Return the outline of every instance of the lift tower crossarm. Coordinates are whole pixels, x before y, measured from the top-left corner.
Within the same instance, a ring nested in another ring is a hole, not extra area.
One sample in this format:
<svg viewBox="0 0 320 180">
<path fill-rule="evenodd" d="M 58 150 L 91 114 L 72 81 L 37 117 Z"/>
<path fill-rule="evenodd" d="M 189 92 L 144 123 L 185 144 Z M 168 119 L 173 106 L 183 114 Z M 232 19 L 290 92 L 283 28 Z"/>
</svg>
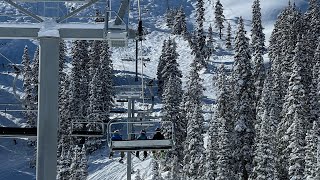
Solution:
<svg viewBox="0 0 320 180">
<path fill-rule="evenodd" d="M 122 21 L 121 18 L 122 20 L 125 14 L 128 10 L 129 2 L 129 0 L 122 0 L 121 3 L 120 7 L 118 11 L 118 15 L 115 21 L 115 25 L 121 25 Z"/>
<path fill-rule="evenodd" d="M 3 0 L 20 11 L 25 14 L 31 17 L 39 22 L 43 22 L 44 20 L 35 14 L 29 11 L 17 4 L 10 0 Z"/>
<path fill-rule="evenodd" d="M 78 8 L 72 12 L 68 14 L 63 17 L 59 18 L 57 21 L 57 23 L 60 23 L 69 18 L 72 17 L 86 8 L 92 5 L 98 1 L 100 0 L 91 0 L 90 2 Z"/>
</svg>

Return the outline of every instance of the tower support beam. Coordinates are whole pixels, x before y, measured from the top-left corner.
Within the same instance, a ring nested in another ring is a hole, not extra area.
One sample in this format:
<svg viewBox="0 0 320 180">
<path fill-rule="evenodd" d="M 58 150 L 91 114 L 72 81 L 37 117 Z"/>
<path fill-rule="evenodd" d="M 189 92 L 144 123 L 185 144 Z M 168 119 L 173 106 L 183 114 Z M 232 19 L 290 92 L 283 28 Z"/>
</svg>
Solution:
<svg viewBox="0 0 320 180">
<path fill-rule="evenodd" d="M 37 180 L 56 180 L 57 164 L 57 138 L 58 116 L 58 72 L 59 50 L 59 37 L 40 37 L 40 54 L 39 67 L 38 104 L 37 139 L 37 167 L 36 172 Z"/>
</svg>

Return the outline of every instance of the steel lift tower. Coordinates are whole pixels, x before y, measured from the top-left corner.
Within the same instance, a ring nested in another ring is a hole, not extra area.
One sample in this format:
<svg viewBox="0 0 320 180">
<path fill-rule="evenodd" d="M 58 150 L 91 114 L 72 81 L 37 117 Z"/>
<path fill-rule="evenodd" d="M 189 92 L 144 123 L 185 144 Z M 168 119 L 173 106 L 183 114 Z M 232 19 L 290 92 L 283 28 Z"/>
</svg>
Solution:
<svg viewBox="0 0 320 180">
<path fill-rule="evenodd" d="M 129 9 L 129 0 L 122 0 L 119 10 L 116 14 L 117 18 L 114 24 L 109 24 L 114 21 L 106 21 L 100 24 L 96 23 L 91 24 L 77 23 L 62 23 L 81 12 L 88 7 L 98 2 L 98 0 L 2 0 L 6 3 L 12 6 L 22 13 L 33 19 L 35 23 L 26 22 L 22 24 L 16 22 L 12 23 L 8 22 L 0 22 L 0 39 L 37 39 L 40 43 L 40 49 L 39 82 L 37 134 L 37 163 L 36 174 L 37 180 L 55 180 L 57 168 L 57 139 L 58 117 L 58 71 L 59 49 L 59 42 L 61 39 L 66 40 L 107 40 L 111 46 L 126 46 L 127 38 L 135 35 L 128 33 L 128 25 L 123 20 L 124 16 Z M 80 7 L 58 18 L 40 16 L 21 5 L 22 2 L 52 2 L 50 3 L 66 2 L 83 3 Z M 112 13 L 111 9 L 106 8 L 105 19 L 109 19 L 109 15 Z M 108 4 L 109 0 L 105 3 Z"/>
</svg>

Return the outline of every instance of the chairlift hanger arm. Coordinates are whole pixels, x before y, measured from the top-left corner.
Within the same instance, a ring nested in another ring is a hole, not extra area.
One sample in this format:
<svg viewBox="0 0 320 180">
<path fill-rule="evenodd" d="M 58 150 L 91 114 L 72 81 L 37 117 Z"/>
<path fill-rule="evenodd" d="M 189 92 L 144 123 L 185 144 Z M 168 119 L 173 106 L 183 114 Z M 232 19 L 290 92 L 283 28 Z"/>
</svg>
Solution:
<svg viewBox="0 0 320 180">
<path fill-rule="evenodd" d="M 92 5 L 98 1 L 100 0 L 89 0 L 91 1 L 86 4 L 82 6 L 68 14 L 63 17 L 59 18 L 57 21 L 57 23 L 60 23 L 66 20 L 67 19 L 72 17 L 88 7 Z"/>
<path fill-rule="evenodd" d="M 44 20 L 40 17 L 33 13 L 27 10 L 21 6 L 10 0 L 3 0 L 20 11 L 25 14 L 31 17 L 39 22 L 43 22 Z"/>
</svg>

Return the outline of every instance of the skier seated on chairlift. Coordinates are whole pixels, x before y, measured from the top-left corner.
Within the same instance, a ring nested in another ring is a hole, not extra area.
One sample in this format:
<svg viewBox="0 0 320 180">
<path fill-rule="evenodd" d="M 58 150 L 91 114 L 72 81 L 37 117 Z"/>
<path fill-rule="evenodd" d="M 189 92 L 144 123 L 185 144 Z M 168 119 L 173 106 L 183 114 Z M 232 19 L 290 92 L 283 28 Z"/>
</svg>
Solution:
<svg viewBox="0 0 320 180">
<path fill-rule="evenodd" d="M 139 137 L 136 139 L 141 140 L 147 140 L 148 139 L 146 135 L 146 131 L 145 130 L 141 130 Z M 143 152 L 144 158 L 145 160 L 147 156 L 147 151 L 145 151 Z M 136 157 L 139 158 L 139 151 L 136 151 Z"/>
<path fill-rule="evenodd" d="M 152 139 L 155 140 L 161 140 L 165 139 L 165 138 L 161 132 L 161 129 L 160 128 L 156 128 L 156 133 L 154 135 Z M 152 151 L 153 154 L 156 159 L 159 159 L 162 155 L 164 151 L 161 151 L 161 153 L 159 152 L 158 154 L 156 151 Z"/>
<path fill-rule="evenodd" d="M 156 132 L 153 137 L 153 140 L 161 140 L 165 139 L 162 133 L 161 134 L 161 129 L 160 128 L 156 128 Z"/>
<path fill-rule="evenodd" d="M 115 130 L 111 138 L 112 141 L 121 141 L 122 139 L 121 134 L 120 136 L 119 130 Z M 121 163 L 123 163 L 124 153 L 125 152 L 120 152 L 120 157 L 121 157 L 119 161 Z M 109 156 L 110 160 L 113 156 L 114 152 L 111 151 Z"/>
</svg>

